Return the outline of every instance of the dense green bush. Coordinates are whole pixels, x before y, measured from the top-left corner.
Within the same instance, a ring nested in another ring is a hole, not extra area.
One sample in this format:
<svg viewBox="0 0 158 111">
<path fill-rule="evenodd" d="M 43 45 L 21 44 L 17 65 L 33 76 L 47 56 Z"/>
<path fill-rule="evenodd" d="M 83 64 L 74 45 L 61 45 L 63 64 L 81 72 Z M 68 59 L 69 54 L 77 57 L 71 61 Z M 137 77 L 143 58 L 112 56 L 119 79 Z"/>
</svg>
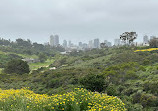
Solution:
<svg viewBox="0 0 158 111">
<path fill-rule="evenodd" d="M 124 82 L 129 79 L 134 79 L 138 78 L 138 74 L 137 76 L 136 71 L 139 71 L 141 66 L 135 62 L 127 62 L 129 63 L 124 63 L 110 66 L 103 71 L 103 73 L 106 77 L 107 79 L 108 77 L 109 81 L 115 84 L 118 84 Z"/>
<path fill-rule="evenodd" d="M 30 72 L 29 68 L 29 64 L 28 66 L 27 62 L 23 61 L 19 59 L 14 59 L 10 61 L 6 64 L 6 65 L 4 69 L 4 72 L 9 74 L 13 73 L 20 74 L 29 73 Z"/>
<path fill-rule="evenodd" d="M 98 74 L 89 74 L 85 76 L 86 77 L 81 78 L 80 83 L 82 85 L 87 89 L 91 90 L 92 91 L 96 91 L 100 92 L 104 90 L 107 86 L 107 84 L 103 75 L 98 75 L 100 74 L 96 75 Z"/>
<path fill-rule="evenodd" d="M 41 61 L 39 62 L 45 62 L 47 60 L 47 56 L 43 53 L 41 53 L 38 55 L 38 59 Z"/>
<path fill-rule="evenodd" d="M 112 84 L 110 84 L 106 89 L 106 91 L 108 95 L 117 96 L 118 95 L 117 86 L 116 86 Z"/>
<path fill-rule="evenodd" d="M 138 92 L 134 94 L 133 97 L 133 102 L 135 103 L 139 103 L 144 107 L 156 107 L 158 104 L 157 99 L 158 101 L 158 98 L 156 96 L 149 94 L 147 94 L 143 92 L 139 93 L 141 92 Z"/>
</svg>

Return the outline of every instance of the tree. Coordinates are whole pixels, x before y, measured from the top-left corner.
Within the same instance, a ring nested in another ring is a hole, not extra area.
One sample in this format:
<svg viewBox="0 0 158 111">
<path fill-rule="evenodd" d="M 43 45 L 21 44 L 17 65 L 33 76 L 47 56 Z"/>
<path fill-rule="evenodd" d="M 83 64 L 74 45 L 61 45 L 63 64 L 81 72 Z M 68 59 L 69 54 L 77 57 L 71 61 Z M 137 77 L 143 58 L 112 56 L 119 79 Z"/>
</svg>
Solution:
<svg viewBox="0 0 158 111">
<path fill-rule="evenodd" d="M 37 50 L 44 51 L 45 50 L 44 45 L 40 44 L 39 44 L 35 42 L 34 44 L 33 42 L 33 47 Z"/>
<path fill-rule="evenodd" d="M 106 48 L 107 46 L 107 44 L 105 43 L 101 43 L 100 46 L 102 48 Z"/>
<path fill-rule="evenodd" d="M 27 41 L 20 38 L 19 38 L 15 40 L 17 41 L 16 42 L 18 46 L 27 47 L 31 47 L 32 45 L 30 40 L 27 40 Z"/>
<path fill-rule="evenodd" d="M 9 74 L 13 73 L 20 74 L 29 73 L 30 72 L 29 68 L 29 64 L 28 66 L 27 62 L 23 61 L 20 59 L 14 59 L 10 61 L 6 64 L 6 65 L 4 69 L 4 72 Z"/>
<path fill-rule="evenodd" d="M 158 48 L 158 38 L 154 38 L 150 40 L 149 43 L 150 47 L 154 48 Z"/>
<path fill-rule="evenodd" d="M 40 53 L 38 56 L 38 57 L 40 61 L 41 62 L 45 62 L 47 60 L 47 56 L 43 53 Z"/>
<path fill-rule="evenodd" d="M 133 41 L 137 38 L 137 36 L 136 32 L 127 32 L 123 33 L 121 36 L 120 34 L 120 38 L 123 42 L 124 41 L 125 44 L 132 45 L 130 44 L 134 42 Z"/>
</svg>

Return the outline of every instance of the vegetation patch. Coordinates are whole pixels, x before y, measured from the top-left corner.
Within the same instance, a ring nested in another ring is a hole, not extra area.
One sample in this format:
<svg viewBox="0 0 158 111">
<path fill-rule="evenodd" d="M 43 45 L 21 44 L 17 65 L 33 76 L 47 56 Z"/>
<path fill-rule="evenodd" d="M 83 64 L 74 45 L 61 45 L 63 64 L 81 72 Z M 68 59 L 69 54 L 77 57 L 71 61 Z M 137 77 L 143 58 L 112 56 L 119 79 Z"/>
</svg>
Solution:
<svg viewBox="0 0 158 111">
<path fill-rule="evenodd" d="M 7 111 L 16 111 L 20 110 L 25 111 L 96 111 L 94 110 L 101 111 L 126 111 L 124 104 L 119 98 L 111 96 L 105 95 L 107 94 L 102 94 L 95 92 L 90 92 L 84 89 L 77 88 L 73 91 L 62 95 L 54 95 L 50 96 L 43 94 L 44 95 L 36 94 L 34 92 L 24 88 L 25 89 L 16 90 L 12 89 L 8 90 L 1 90 L 0 88 L 0 110 Z"/>
<path fill-rule="evenodd" d="M 148 51 L 153 51 L 158 50 L 158 48 L 148 48 L 150 49 L 145 49 L 133 51 L 136 52 L 143 51 L 141 52 Z"/>
</svg>

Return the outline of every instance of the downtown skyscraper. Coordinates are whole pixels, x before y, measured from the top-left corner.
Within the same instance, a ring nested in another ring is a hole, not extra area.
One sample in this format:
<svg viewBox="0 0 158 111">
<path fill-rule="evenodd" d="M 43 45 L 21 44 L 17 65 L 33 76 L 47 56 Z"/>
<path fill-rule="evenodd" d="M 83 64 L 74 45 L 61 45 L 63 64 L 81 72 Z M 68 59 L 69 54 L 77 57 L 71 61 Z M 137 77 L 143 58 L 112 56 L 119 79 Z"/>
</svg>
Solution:
<svg viewBox="0 0 158 111">
<path fill-rule="evenodd" d="M 54 47 L 52 46 L 58 46 L 59 44 L 59 36 L 57 35 L 51 35 L 50 38 L 50 46 Z"/>
</svg>

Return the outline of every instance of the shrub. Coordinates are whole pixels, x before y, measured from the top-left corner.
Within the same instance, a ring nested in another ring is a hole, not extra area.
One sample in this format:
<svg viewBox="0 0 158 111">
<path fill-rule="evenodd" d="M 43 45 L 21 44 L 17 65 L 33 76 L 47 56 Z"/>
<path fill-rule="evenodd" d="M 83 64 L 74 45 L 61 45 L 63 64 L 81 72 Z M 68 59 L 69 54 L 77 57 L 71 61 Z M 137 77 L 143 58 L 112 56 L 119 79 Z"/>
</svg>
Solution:
<svg viewBox="0 0 158 111">
<path fill-rule="evenodd" d="M 158 101 L 158 98 L 156 96 L 149 94 L 137 92 L 137 94 L 136 92 L 133 96 L 133 102 L 136 103 L 142 103 L 140 104 L 144 107 L 150 107 L 148 106 L 152 107 L 156 107 L 158 104 L 157 99 Z"/>
<path fill-rule="evenodd" d="M 104 90 L 106 86 L 105 79 L 103 75 L 91 74 L 86 75 L 85 77 L 81 78 L 80 83 L 82 85 L 87 89 L 91 90 L 92 91 L 96 91 L 100 92 Z"/>
<path fill-rule="evenodd" d="M 107 94 L 112 96 L 116 96 L 118 93 L 116 86 L 112 84 L 110 84 L 106 89 Z"/>
<path fill-rule="evenodd" d="M 20 74 L 29 73 L 30 72 L 29 68 L 29 64 L 28 66 L 27 62 L 23 61 L 19 59 L 14 59 L 10 61 L 9 61 L 5 67 L 4 72 L 9 74 L 13 73 Z"/>
<path fill-rule="evenodd" d="M 45 62 L 47 60 L 47 56 L 43 53 L 40 53 L 38 56 L 38 57 L 40 61 L 41 62 Z"/>
</svg>

